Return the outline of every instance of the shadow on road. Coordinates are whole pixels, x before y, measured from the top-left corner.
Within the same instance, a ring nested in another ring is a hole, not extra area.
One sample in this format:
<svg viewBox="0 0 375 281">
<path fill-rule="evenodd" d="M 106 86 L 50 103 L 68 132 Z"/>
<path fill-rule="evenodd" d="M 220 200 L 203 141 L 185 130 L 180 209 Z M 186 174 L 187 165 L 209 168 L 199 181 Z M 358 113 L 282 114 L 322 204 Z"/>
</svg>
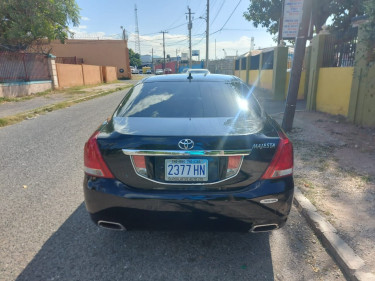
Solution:
<svg viewBox="0 0 375 281">
<path fill-rule="evenodd" d="M 273 268 L 268 233 L 255 234 L 243 233 L 176 232 L 117 232 L 98 228 L 89 220 L 83 202 L 58 230 L 54 233 L 16 280 L 141 280 L 274 280 Z"/>
</svg>

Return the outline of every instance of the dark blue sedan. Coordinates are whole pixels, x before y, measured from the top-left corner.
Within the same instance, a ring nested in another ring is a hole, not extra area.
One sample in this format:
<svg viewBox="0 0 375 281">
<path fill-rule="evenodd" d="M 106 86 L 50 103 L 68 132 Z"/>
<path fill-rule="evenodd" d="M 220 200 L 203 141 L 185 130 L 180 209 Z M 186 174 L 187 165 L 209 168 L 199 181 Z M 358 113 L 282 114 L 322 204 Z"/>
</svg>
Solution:
<svg viewBox="0 0 375 281">
<path fill-rule="evenodd" d="M 87 141 L 84 151 L 84 191 L 86 207 L 93 221 L 101 227 L 120 230 L 164 230 L 245 231 L 257 232 L 274 230 L 284 225 L 290 211 L 293 195 L 293 145 L 276 122 L 265 113 L 247 85 L 236 77 L 223 75 L 184 75 L 180 75 L 154 76 L 142 80 L 127 93 L 111 117 Z"/>
</svg>

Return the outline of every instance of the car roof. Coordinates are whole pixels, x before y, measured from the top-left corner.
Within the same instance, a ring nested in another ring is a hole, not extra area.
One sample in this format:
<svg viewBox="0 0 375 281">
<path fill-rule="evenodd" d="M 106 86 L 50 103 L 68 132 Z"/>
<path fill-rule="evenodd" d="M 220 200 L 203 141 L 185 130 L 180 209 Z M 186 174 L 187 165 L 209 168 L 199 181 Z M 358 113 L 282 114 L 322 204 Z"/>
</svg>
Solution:
<svg viewBox="0 0 375 281">
<path fill-rule="evenodd" d="M 195 74 L 197 75 L 192 74 L 191 76 L 192 76 L 191 82 L 200 82 L 198 81 L 205 82 L 216 82 L 229 82 L 235 80 L 239 80 L 237 77 L 229 75 L 215 74 L 208 74 L 204 75 L 200 74 Z M 182 74 L 173 74 L 149 77 L 142 80 L 143 83 L 158 82 L 184 82 L 188 81 L 188 79 L 189 75 L 184 73 Z"/>
</svg>

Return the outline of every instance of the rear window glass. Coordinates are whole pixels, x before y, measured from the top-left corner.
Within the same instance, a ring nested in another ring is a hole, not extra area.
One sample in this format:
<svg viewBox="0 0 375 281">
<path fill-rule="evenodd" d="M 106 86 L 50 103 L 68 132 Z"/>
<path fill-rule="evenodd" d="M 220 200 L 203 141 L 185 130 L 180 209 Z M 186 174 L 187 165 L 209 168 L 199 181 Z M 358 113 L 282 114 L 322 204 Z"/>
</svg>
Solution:
<svg viewBox="0 0 375 281">
<path fill-rule="evenodd" d="M 119 117 L 134 117 L 177 118 L 228 117 L 234 117 L 241 113 L 246 115 L 259 116 L 261 112 L 259 105 L 249 92 L 249 88 L 242 82 L 236 80 L 233 82 L 158 82 L 150 82 L 142 83 L 134 87 L 126 96 L 120 105 L 115 115 Z"/>
</svg>

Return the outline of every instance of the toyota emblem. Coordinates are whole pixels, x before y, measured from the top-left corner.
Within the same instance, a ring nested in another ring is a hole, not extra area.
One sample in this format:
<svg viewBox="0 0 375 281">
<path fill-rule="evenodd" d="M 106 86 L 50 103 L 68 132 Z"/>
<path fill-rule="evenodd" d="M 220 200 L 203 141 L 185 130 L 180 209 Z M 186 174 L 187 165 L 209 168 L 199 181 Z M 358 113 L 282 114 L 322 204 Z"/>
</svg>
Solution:
<svg viewBox="0 0 375 281">
<path fill-rule="evenodd" d="M 193 141 L 190 139 L 183 139 L 179 141 L 178 145 L 180 149 L 185 150 L 191 150 L 194 146 L 194 141 Z"/>
</svg>

